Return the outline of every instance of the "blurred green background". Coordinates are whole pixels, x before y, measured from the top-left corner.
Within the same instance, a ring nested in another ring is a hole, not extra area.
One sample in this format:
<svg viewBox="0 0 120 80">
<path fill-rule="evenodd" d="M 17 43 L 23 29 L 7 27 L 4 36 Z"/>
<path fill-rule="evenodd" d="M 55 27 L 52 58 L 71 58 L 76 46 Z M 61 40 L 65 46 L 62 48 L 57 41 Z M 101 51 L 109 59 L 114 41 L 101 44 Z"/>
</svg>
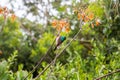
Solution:
<svg viewBox="0 0 120 80">
<path fill-rule="evenodd" d="M 120 68 L 120 4 L 119 0 L 63 0 L 21 0 L 22 4 L 22 6 L 15 6 L 18 4 L 17 1 L 11 0 L 9 1 L 9 5 L 5 5 L 10 9 L 12 13 L 15 13 L 17 17 L 15 21 L 13 23 L 10 18 L 5 21 L 5 20 L 3 16 L 1 14 L 0 19 L 0 80 L 23 80 L 34 67 L 43 56 L 49 48 L 51 45 L 57 33 L 57 30 L 52 27 L 51 23 L 54 19 L 58 20 L 67 19 L 70 24 L 71 29 L 69 33 L 62 32 L 61 35 L 67 36 L 67 40 L 61 45 L 61 48 L 56 51 L 58 53 L 63 49 L 74 35 L 78 32 L 80 23 L 78 19 L 77 18 L 77 13 L 74 12 L 75 9 L 83 9 L 87 8 L 92 12 L 94 12 L 95 17 L 99 18 L 101 20 L 101 24 L 98 26 L 94 26 L 94 28 L 91 28 L 89 21 L 86 25 L 82 26 L 82 30 L 76 38 L 65 51 L 64 54 L 59 57 L 54 65 L 46 71 L 45 70 L 44 74 L 39 77 L 38 80 L 92 80 L 100 76 L 104 75 L 108 73 L 116 70 Z M 49 54 L 35 71 L 35 72 L 28 77 L 27 80 L 33 80 L 44 68 L 46 66 L 50 63 L 50 61 L 54 59 L 55 55 L 53 52 L 49 53 Z M 119 80 L 120 78 L 120 73 L 116 73 L 116 74 L 111 75 L 104 78 L 101 80 Z M 18 11 L 21 10 L 20 12 Z M 24 12 L 26 13 L 21 13 Z"/>
</svg>

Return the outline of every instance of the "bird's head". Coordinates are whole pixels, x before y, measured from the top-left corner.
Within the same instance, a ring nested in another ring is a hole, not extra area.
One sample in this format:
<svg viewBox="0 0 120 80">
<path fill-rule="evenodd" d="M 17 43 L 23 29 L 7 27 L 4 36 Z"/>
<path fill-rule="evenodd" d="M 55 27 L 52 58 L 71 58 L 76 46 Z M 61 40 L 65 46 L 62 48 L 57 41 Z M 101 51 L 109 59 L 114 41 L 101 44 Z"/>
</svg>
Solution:
<svg viewBox="0 0 120 80">
<path fill-rule="evenodd" d="M 65 36 L 61 36 L 61 40 L 63 41 L 67 39 L 66 38 Z"/>
</svg>

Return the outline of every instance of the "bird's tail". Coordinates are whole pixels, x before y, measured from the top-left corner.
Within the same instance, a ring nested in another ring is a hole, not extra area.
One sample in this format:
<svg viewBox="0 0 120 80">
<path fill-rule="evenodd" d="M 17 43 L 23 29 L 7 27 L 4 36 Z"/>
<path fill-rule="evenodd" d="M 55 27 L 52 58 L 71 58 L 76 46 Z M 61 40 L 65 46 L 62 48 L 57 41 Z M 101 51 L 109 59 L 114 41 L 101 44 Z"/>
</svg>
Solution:
<svg viewBox="0 0 120 80">
<path fill-rule="evenodd" d="M 57 49 L 57 46 L 55 46 L 54 51 Z"/>
</svg>

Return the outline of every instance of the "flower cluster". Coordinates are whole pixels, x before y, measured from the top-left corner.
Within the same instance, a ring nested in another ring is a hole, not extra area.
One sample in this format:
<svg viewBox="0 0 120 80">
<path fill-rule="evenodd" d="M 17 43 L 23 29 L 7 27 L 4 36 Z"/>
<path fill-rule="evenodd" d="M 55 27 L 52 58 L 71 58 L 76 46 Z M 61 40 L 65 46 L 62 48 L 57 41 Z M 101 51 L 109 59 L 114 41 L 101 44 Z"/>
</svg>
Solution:
<svg viewBox="0 0 120 80">
<path fill-rule="evenodd" d="M 90 11 L 87 9 L 86 10 L 82 10 L 78 11 L 77 18 L 78 16 L 78 20 L 82 19 L 85 23 L 87 22 L 91 22 L 91 27 L 94 28 L 94 26 L 99 26 L 101 22 L 100 23 L 100 19 L 95 18 L 94 13 Z"/>
<path fill-rule="evenodd" d="M 9 13 L 8 8 L 6 7 L 0 7 L 0 14 L 2 14 L 6 20 L 6 17 Z"/>
<path fill-rule="evenodd" d="M 62 31 L 60 30 L 67 32 L 71 31 L 70 30 L 70 26 L 68 22 L 64 20 L 53 20 L 52 23 L 52 27 L 59 31 Z"/>
<path fill-rule="evenodd" d="M 1 7 L 0 5 L 0 15 L 3 15 L 5 20 L 8 16 L 9 14 L 10 16 L 11 21 L 12 19 L 12 22 L 14 22 L 16 18 L 16 15 L 14 14 L 10 14 L 10 12 L 7 7 Z"/>
</svg>

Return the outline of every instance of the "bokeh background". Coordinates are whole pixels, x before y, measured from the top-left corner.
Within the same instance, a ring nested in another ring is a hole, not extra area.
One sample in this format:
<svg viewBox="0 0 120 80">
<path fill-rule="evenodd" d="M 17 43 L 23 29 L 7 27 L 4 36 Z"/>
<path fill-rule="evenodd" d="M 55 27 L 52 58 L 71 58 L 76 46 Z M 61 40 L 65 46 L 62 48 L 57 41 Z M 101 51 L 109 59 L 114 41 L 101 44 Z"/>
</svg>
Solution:
<svg viewBox="0 0 120 80">
<path fill-rule="evenodd" d="M 50 62 L 54 59 L 55 55 L 59 53 L 69 42 L 78 31 L 81 24 L 83 25 L 79 34 L 64 52 L 56 61 L 54 65 L 47 69 L 37 80 L 92 80 L 106 74 L 116 70 L 120 68 L 120 4 L 119 0 L 0 0 L 0 80 L 23 80 L 32 70 L 38 62 L 45 54 L 51 45 L 58 32 L 60 31 L 58 23 L 60 21 L 69 23 L 69 30 L 67 27 L 67 31 L 64 30 L 59 34 L 67 37 L 66 41 L 61 45 L 59 49 L 54 52 L 50 52 L 35 71 L 27 77 L 27 80 L 33 80 Z M 120 73 L 115 73 L 104 78 L 101 80 L 120 80 Z M 57 28 L 53 26 L 57 25 Z M 51 48 L 53 49 L 55 45 Z M 82 20 L 82 23 L 79 21 Z M 62 28 L 64 27 L 66 26 L 62 26 Z"/>
</svg>

